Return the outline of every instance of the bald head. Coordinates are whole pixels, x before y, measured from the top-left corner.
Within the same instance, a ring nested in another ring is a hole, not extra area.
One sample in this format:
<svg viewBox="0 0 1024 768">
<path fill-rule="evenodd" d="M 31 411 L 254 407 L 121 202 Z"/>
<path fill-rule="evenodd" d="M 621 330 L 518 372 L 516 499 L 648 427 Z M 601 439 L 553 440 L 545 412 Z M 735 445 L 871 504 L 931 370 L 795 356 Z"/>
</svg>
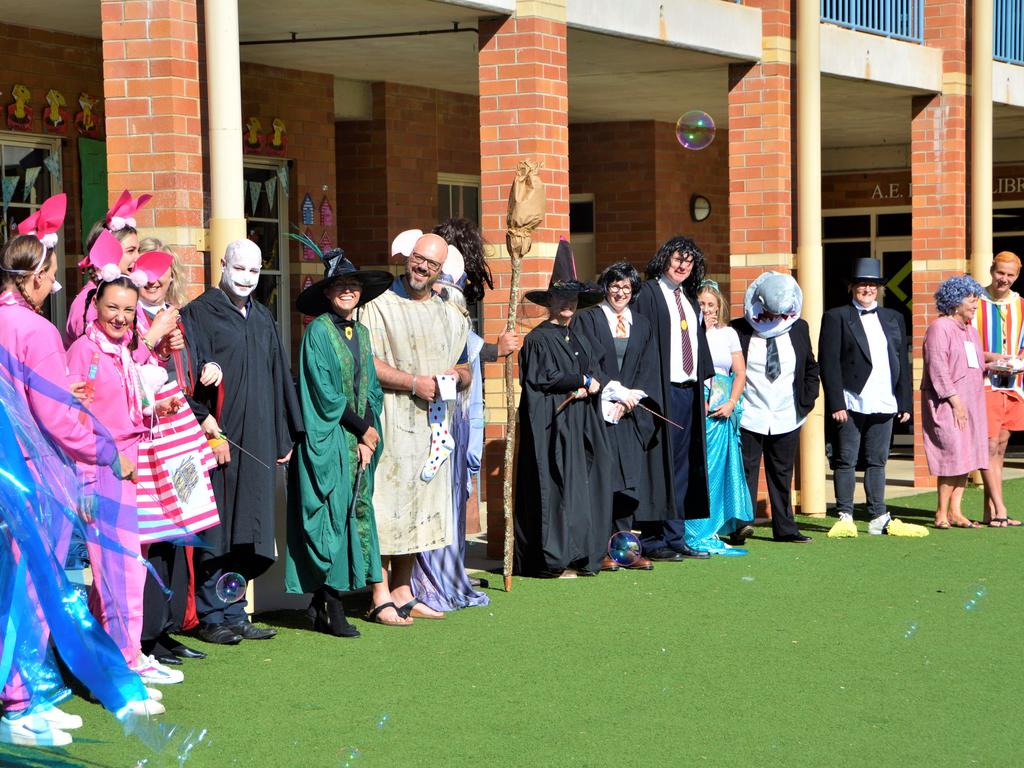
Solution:
<svg viewBox="0 0 1024 768">
<path fill-rule="evenodd" d="M 448 246 L 445 240 L 436 234 L 426 234 L 418 238 L 412 251 L 407 260 L 407 282 L 410 294 L 415 298 L 428 298 L 433 284 L 439 277 L 447 256 Z"/>
</svg>

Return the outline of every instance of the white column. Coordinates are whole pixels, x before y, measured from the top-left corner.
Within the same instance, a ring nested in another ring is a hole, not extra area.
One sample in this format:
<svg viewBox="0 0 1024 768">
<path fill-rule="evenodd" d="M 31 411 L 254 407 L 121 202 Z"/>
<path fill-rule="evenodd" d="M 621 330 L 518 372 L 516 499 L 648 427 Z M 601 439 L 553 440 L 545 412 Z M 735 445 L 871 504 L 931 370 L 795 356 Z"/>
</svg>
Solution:
<svg viewBox="0 0 1024 768">
<path fill-rule="evenodd" d="M 970 179 L 971 183 L 970 204 L 971 259 L 970 272 L 983 286 L 988 284 L 993 253 L 992 234 L 993 209 L 992 202 L 993 178 L 993 113 L 992 90 L 993 46 L 993 0 L 973 0 L 971 33 L 973 38 L 971 84 Z"/>
</svg>

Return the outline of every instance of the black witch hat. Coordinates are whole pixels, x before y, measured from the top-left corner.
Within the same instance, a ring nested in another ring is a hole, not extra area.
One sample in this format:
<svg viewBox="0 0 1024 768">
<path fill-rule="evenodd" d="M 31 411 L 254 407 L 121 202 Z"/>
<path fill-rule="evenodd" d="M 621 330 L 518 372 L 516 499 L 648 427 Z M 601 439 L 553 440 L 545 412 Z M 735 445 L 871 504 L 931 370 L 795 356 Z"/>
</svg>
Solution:
<svg viewBox="0 0 1024 768">
<path fill-rule="evenodd" d="M 383 294 L 392 284 L 395 277 L 385 270 L 361 270 L 345 257 L 343 249 L 335 248 L 325 253 L 320 252 L 313 242 L 302 235 L 297 236 L 290 233 L 289 236 L 314 249 L 324 263 L 325 273 L 323 278 L 303 290 L 296 299 L 296 307 L 299 312 L 313 317 L 331 311 L 331 305 L 324 292 L 331 283 L 341 278 L 353 278 L 361 284 L 361 295 L 356 307 L 361 306 Z"/>
<path fill-rule="evenodd" d="M 541 306 L 549 306 L 553 294 L 576 297 L 578 309 L 594 306 L 604 299 L 604 294 L 598 286 L 578 281 L 573 252 L 568 241 L 562 237 L 558 245 L 548 289 L 529 291 L 523 296 L 527 300 Z"/>
</svg>

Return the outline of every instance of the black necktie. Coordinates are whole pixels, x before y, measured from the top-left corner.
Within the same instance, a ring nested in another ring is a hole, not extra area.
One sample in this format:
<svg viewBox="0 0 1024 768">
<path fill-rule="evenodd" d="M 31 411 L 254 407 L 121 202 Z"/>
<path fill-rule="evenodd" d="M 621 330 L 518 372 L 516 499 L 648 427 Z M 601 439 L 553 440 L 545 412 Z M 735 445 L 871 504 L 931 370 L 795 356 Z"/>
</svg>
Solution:
<svg viewBox="0 0 1024 768">
<path fill-rule="evenodd" d="M 781 372 L 781 365 L 776 340 L 773 336 L 766 340 L 767 353 L 765 369 L 765 375 L 769 382 L 774 382 L 779 376 Z"/>
<path fill-rule="evenodd" d="M 871 309 L 860 309 L 859 312 L 860 316 L 870 314 L 877 313 L 878 309 L 876 307 Z"/>
</svg>

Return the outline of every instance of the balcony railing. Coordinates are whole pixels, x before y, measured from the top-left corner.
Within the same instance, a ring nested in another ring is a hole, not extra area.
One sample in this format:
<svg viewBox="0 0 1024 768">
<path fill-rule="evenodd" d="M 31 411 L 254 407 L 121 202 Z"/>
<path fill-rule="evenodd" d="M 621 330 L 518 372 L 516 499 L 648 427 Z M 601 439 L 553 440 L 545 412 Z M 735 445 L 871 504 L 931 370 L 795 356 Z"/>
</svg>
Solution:
<svg viewBox="0 0 1024 768">
<path fill-rule="evenodd" d="M 821 21 L 857 30 L 901 40 L 919 43 L 923 42 L 923 0 L 821 0 Z M 1020 4 L 1023 0 L 1003 0 L 1003 2 Z"/>
<path fill-rule="evenodd" d="M 993 57 L 998 60 L 1014 64 L 1024 65 L 1024 0 L 994 0 L 994 16 Z"/>
</svg>

